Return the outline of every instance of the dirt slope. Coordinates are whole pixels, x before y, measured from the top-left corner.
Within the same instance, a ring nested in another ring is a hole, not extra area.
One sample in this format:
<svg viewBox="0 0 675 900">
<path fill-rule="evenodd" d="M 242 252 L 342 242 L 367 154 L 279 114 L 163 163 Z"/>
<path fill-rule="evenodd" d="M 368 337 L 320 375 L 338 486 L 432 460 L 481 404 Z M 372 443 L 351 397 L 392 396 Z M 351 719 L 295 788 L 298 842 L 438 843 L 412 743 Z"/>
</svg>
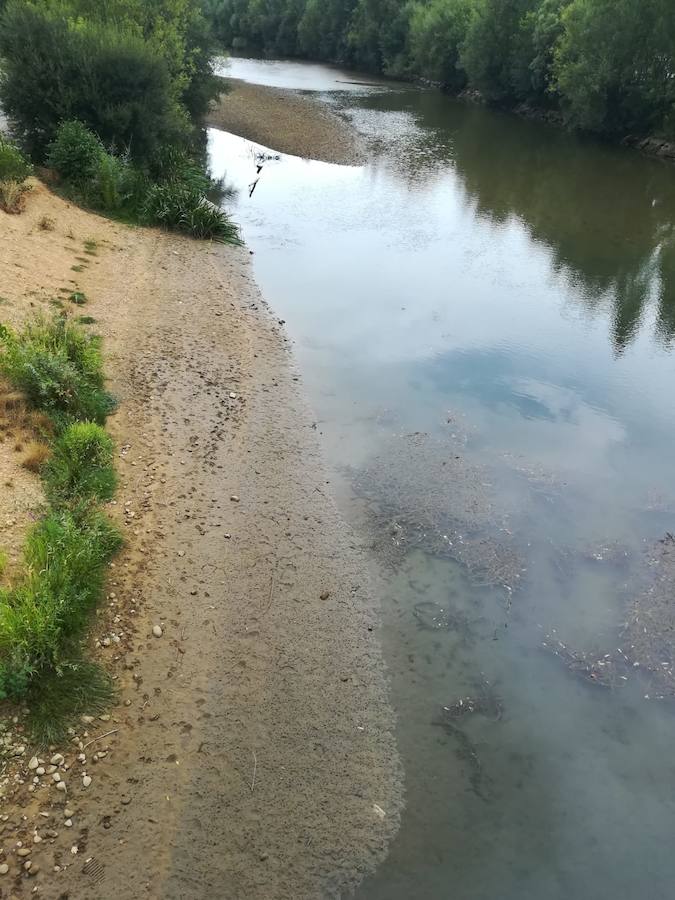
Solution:
<svg viewBox="0 0 675 900">
<path fill-rule="evenodd" d="M 377 633 L 376 613 L 361 558 L 336 510 L 286 339 L 252 284 L 247 252 L 112 224 L 69 206 L 38 185 L 23 217 L 0 217 L 3 290 L 11 319 L 23 316 L 31 302 L 46 306 L 51 288 L 72 282 L 90 298 L 86 308 L 104 337 L 112 385 L 122 404 L 110 425 L 119 446 L 120 487 L 116 510 L 129 542 L 111 573 L 109 608 L 95 625 L 94 638 L 113 633 L 115 640 L 97 650 L 119 676 L 122 701 L 110 720 L 82 726 L 77 736 L 85 742 L 114 731 L 86 749 L 85 765 L 68 754 L 67 797 L 45 784 L 29 795 L 26 785 L 8 785 L 2 839 L 10 869 L 0 888 L 12 881 L 17 897 L 37 887 L 42 898 L 213 898 L 271 900 L 337 897 L 380 859 L 399 822 L 400 776 Z M 33 848 L 34 876 L 17 875 L 16 839 L 29 840 L 35 823 L 54 834 Z M 96 240 L 96 255 L 74 263 L 74 252 L 88 239 Z M 36 224 L 45 214 L 54 220 L 54 231 L 41 231 Z M 62 827 L 64 805 L 74 810 L 72 828 Z M 83 789 L 81 775 L 85 768 L 94 780 Z M 155 623 L 164 629 L 160 639 L 151 634 Z"/>
</svg>

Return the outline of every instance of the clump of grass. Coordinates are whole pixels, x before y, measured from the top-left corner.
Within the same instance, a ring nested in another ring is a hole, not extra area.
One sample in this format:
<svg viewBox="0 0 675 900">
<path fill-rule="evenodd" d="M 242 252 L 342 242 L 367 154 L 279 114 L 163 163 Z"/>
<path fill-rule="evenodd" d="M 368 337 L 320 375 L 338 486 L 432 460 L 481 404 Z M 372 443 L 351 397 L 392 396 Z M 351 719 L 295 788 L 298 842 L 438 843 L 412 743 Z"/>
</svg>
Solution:
<svg viewBox="0 0 675 900">
<path fill-rule="evenodd" d="M 70 294 L 69 299 L 70 302 L 76 305 L 83 305 L 87 303 L 87 298 L 84 292 L 75 291 Z"/>
<path fill-rule="evenodd" d="M 9 214 L 20 214 L 25 209 L 27 192 L 30 190 L 29 186 L 14 180 L 0 180 L 0 208 L 5 212 Z"/>
<path fill-rule="evenodd" d="M 223 211 L 214 205 L 198 192 L 180 183 L 154 184 L 147 192 L 142 214 L 146 222 L 189 234 L 198 238 L 205 238 L 224 243 L 241 244 L 238 228 Z"/>
<path fill-rule="evenodd" d="M 96 320 L 93 316 L 87 315 L 81 315 L 77 317 L 77 322 L 82 325 L 88 325 L 95 324 Z"/>
<path fill-rule="evenodd" d="M 32 738 L 40 745 L 51 745 L 66 739 L 68 727 L 76 725 L 82 714 L 101 714 L 115 701 L 117 692 L 110 676 L 98 665 L 84 659 L 76 659 L 65 664 L 58 670 L 44 670 L 32 680 L 24 700 L 28 708 L 27 725 Z"/>
<path fill-rule="evenodd" d="M 105 501 L 112 499 L 116 485 L 116 476 L 113 466 L 114 447 L 112 440 L 102 427 L 92 422 L 77 422 L 67 427 L 54 444 L 52 456 L 44 470 L 44 476 L 48 499 L 54 506 L 83 499 Z"/>
<path fill-rule="evenodd" d="M 21 465 L 26 469 L 34 473 L 39 473 L 43 467 L 50 455 L 50 449 L 45 443 L 38 441 L 30 441 L 24 448 L 24 455 L 21 461 Z"/>
<path fill-rule="evenodd" d="M 102 424 L 115 406 L 114 398 L 105 390 L 99 337 L 86 334 L 60 316 L 49 319 L 39 316 L 26 325 L 21 332 L 15 333 L 5 326 L 0 325 L 0 346 L 5 350 L 0 355 L 0 372 L 33 403 L 36 408 L 50 416 L 59 429 L 76 420 L 92 421 Z"/>
<path fill-rule="evenodd" d="M 81 507 L 73 510 L 64 508 L 50 513 L 32 529 L 28 537 L 24 554 L 26 574 L 22 583 L 10 589 L 0 590 L 0 697 L 17 698 L 25 694 L 33 680 L 46 672 L 59 672 L 78 651 L 78 646 L 91 611 L 102 592 L 107 564 L 121 546 L 121 537 L 108 518 L 98 510 Z"/>
<path fill-rule="evenodd" d="M 97 241 L 92 239 L 84 240 L 85 253 L 96 257 L 98 246 Z"/>
<path fill-rule="evenodd" d="M 75 265 L 71 266 L 71 270 L 76 272 L 79 273 L 83 272 L 85 268 L 85 266 L 81 264 L 77 264 L 79 265 Z"/>
<path fill-rule="evenodd" d="M 44 215 L 38 222 L 38 228 L 43 231 L 53 231 L 55 228 L 55 220 L 51 217 Z"/>
</svg>

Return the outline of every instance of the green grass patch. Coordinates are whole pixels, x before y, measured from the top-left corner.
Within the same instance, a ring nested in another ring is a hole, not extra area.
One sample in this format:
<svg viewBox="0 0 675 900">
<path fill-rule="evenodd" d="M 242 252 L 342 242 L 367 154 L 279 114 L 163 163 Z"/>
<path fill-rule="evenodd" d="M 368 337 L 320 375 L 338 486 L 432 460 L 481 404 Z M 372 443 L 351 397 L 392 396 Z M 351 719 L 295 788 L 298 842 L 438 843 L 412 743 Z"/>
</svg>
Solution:
<svg viewBox="0 0 675 900">
<path fill-rule="evenodd" d="M 96 319 L 92 316 L 88 315 L 79 315 L 76 320 L 80 325 L 91 325 L 96 323 Z"/>
<path fill-rule="evenodd" d="M 109 501 L 113 496 L 116 486 L 116 476 L 113 466 L 114 445 L 112 439 L 101 426 L 91 422 L 76 422 L 67 427 L 55 442 L 50 459 L 45 466 L 43 474 L 48 498 L 53 506 L 85 500 Z"/>
<path fill-rule="evenodd" d="M 80 264 L 81 265 L 75 265 L 71 266 L 71 270 L 80 273 L 84 271 L 85 270 L 85 266 Z"/>
<path fill-rule="evenodd" d="M 72 303 L 76 305 L 83 305 L 87 303 L 87 298 L 84 292 L 75 291 L 70 294 L 68 300 Z"/>
<path fill-rule="evenodd" d="M 22 331 L 17 333 L 0 324 L 0 347 L 5 351 L 0 354 L 0 373 L 25 394 L 34 406 L 52 418 L 58 430 L 76 420 L 104 423 L 107 416 L 115 407 L 115 400 L 105 389 L 99 338 L 85 333 L 61 316 L 56 316 L 51 320 L 39 316 L 26 325 Z"/>
<path fill-rule="evenodd" d="M 65 663 L 59 670 L 45 670 L 32 680 L 24 699 L 28 708 L 27 725 L 32 738 L 40 745 L 51 745 L 66 739 L 68 727 L 77 725 L 82 714 L 96 715 L 102 713 L 116 701 L 117 692 L 111 678 L 105 670 L 95 663 L 82 658 Z"/>
<path fill-rule="evenodd" d="M 18 586 L 0 592 L 0 696 L 17 699 L 25 694 L 32 680 L 46 672 L 59 672 L 79 650 L 79 645 L 90 614 L 102 593 L 107 565 L 122 544 L 121 535 L 100 510 L 80 507 L 50 512 L 29 534 L 24 552 L 25 576 Z"/>
</svg>

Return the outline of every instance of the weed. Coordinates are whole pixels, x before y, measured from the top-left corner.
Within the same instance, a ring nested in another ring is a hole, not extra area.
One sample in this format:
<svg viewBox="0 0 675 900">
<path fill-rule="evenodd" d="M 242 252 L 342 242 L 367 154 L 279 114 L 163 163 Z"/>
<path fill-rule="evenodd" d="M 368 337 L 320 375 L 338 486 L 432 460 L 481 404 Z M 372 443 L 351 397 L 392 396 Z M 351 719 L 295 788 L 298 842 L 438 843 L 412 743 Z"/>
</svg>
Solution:
<svg viewBox="0 0 675 900">
<path fill-rule="evenodd" d="M 26 196 L 30 189 L 29 186 L 14 180 L 2 180 L 0 183 L 0 208 L 9 214 L 20 214 L 25 208 Z"/>
<path fill-rule="evenodd" d="M 69 726 L 75 725 L 84 713 L 93 714 L 103 713 L 115 700 L 117 692 L 109 675 L 99 666 L 83 659 L 76 659 L 65 664 L 58 670 L 48 669 L 37 674 L 32 681 L 25 699 L 29 710 L 27 725 L 31 736 L 38 744 L 47 746 L 65 740 Z"/>
<path fill-rule="evenodd" d="M 85 270 L 85 266 L 81 264 L 77 265 L 73 265 L 70 270 L 80 273 L 84 271 Z"/>
<path fill-rule="evenodd" d="M 53 231 L 55 228 L 55 220 L 51 217 L 44 215 L 38 222 L 38 228 L 43 231 Z"/>
<path fill-rule="evenodd" d="M 0 550 L 0 577 L 2 577 L 7 567 L 8 561 L 8 557 L 5 552 Z"/>
<path fill-rule="evenodd" d="M 96 319 L 89 315 L 79 315 L 76 320 L 79 324 L 84 325 L 90 325 L 96 323 Z"/>
<path fill-rule="evenodd" d="M 56 441 L 51 458 L 45 468 L 44 475 L 48 499 L 54 505 L 74 501 L 95 499 L 106 502 L 112 498 L 116 485 L 116 477 L 113 467 L 113 441 L 101 426 L 90 422 L 78 422 L 69 426 Z"/>
<path fill-rule="evenodd" d="M 49 447 L 44 443 L 36 441 L 31 441 L 25 448 L 25 453 L 21 463 L 24 468 L 34 473 L 39 473 L 42 469 L 50 455 Z"/>
<path fill-rule="evenodd" d="M 89 239 L 84 241 L 85 252 L 96 253 L 98 246 L 97 241 L 93 239 Z"/>
<path fill-rule="evenodd" d="M 0 354 L 0 372 L 40 410 L 52 418 L 59 429 L 76 419 L 93 421 L 102 424 L 115 405 L 114 399 L 105 389 L 99 338 L 86 334 L 60 316 L 49 319 L 39 316 L 24 326 L 23 332 L 15 333 L 5 326 L 0 325 L 0 346 L 4 346 L 4 352 Z"/>
<path fill-rule="evenodd" d="M 72 303 L 78 305 L 83 305 L 87 303 L 87 298 L 84 292 L 76 291 L 71 293 L 68 299 Z"/>
<path fill-rule="evenodd" d="M 0 305 L 11 305 L 10 299 L 0 296 Z"/>
<path fill-rule="evenodd" d="M 53 306 L 57 308 L 62 309 L 63 309 L 64 305 L 61 299 L 57 298 L 53 298 L 48 302 Z"/>
</svg>

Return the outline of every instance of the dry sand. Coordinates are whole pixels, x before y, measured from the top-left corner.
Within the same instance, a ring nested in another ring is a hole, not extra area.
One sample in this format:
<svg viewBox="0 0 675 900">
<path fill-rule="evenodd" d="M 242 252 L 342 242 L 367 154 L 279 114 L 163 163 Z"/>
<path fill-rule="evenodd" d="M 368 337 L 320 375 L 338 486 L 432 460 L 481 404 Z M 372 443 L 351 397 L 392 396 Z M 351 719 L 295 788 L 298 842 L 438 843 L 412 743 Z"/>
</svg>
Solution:
<svg viewBox="0 0 675 900">
<path fill-rule="evenodd" d="M 398 825 L 401 798 L 400 771 L 378 637 L 377 613 L 361 557 L 334 504 L 287 340 L 252 283 L 248 252 L 108 222 L 57 199 L 37 182 L 23 216 L 0 215 L 2 320 L 19 321 L 65 286 L 85 291 L 90 303 L 73 311 L 95 316 L 120 410 L 109 422 L 119 450 L 120 487 L 114 509 L 128 542 L 111 572 L 108 604 L 94 625 L 92 638 L 121 634 L 121 641 L 94 651 L 120 679 L 120 703 L 109 719 L 88 725 L 88 740 L 113 732 L 86 749 L 87 763 L 76 762 L 76 747 L 66 748 L 65 796 L 46 777 L 35 793 L 10 779 L 2 803 L 2 847 L 11 872 L 1 879 L 0 890 L 49 898 L 223 898 L 229 900 L 298 900 L 341 896 L 381 859 Z M 16 841 L 32 847 L 33 876 L 20 872 Z M 96 256 L 82 255 L 85 240 L 97 241 Z M 63 827 L 64 806 L 74 809 L 72 828 Z M 54 231 L 37 227 L 43 216 L 53 219 Z M 0 521 L 11 515 L 3 490 Z M 84 769 L 94 779 L 87 789 L 81 784 Z M 162 638 L 151 635 L 155 624 L 162 625 Z M 43 842 L 31 843 L 35 827 Z M 107 754 L 94 763 L 95 749 Z"/>
<path fill-rule="evenodd" d="M 342 119 L 313 96 L 283 89 L 253 84 L 233 79 L 225 79 L 230 87 L 212 106 L 206 120 L 206 124 L 248 139 L 279 152 L 338 164 L 357 165 L 364 161 L 364 149 L 353 129 Z"/>
</svg>

